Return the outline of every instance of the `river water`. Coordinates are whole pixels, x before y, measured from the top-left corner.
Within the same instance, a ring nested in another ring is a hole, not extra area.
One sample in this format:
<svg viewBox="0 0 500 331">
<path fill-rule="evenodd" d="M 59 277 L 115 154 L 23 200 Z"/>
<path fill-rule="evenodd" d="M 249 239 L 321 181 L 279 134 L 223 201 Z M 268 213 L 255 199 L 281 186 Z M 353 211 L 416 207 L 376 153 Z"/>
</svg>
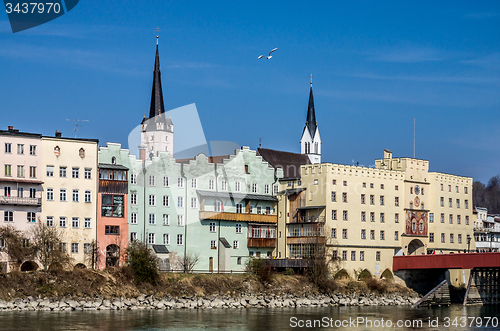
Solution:
<svg viewBox="0 0 500 331">
<path fill-rule="evenodd" d="M 295 308 L 275 309 L 269 308 L 181 310 L 149 310 L 48 312 L 44 311 L 8 312 L 0 312 L 0 330 L 113 330 L 127 331 L 132 330 L 293 330 L 301 329 L 308 330 L 352 329 L 359 330 L 500 330 L 500 306 L 468 306 L 455 305 L 449 307 L 427 308 L 418 308 L 386 306 L 382 307 L 339 307 L 317 308 Z"/>
</svg>

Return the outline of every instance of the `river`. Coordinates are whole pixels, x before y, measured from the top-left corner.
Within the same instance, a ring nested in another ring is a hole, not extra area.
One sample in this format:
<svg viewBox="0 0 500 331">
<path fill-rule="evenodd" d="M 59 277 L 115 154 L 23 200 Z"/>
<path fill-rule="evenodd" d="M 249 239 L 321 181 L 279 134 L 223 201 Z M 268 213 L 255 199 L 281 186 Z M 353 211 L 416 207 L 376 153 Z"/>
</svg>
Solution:
<svg viewBox="0 0 500 331">
<path fill-rule="evenodd" d="M 388 306 L 378 307 L 339 307 L 317 308 L 287 308 L 283 309 L 265 308 L 230 309 L 170 310 L 133 310 L 111 311 L 68 311 L 51 312 L 44 311 L 0 312 L 0 330 L 59 330 L 118 330 L 122 331 L 135 330 L 283 330 L 305 329 L 310 330 L 348 329 L 361 330 L 465 330 L 500 330 L 500 312 L 497 306 L 468 306 L 455 305 L 450 307 L 418 308 Z"/>
</svg>

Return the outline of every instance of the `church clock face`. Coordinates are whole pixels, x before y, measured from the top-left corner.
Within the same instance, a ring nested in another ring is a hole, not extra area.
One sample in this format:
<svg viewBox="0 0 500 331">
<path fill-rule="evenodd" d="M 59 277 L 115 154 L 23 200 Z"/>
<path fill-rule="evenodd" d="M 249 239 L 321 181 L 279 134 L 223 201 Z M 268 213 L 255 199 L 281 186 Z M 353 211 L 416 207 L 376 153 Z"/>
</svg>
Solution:
<svg viewBox="0 0 500 331">
<path fill-rule="evenodd" d="M 414 188 L 414 191 L 417 196 L 420 192 L 420 188 L 417 184 Z"/>
</svg>

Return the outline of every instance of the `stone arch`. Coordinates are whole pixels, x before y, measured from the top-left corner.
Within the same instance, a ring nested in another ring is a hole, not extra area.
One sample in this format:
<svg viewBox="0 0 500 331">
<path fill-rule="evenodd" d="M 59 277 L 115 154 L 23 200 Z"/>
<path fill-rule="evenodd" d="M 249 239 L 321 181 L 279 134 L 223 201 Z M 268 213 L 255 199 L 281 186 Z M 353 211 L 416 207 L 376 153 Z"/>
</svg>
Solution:
<svg viewBox="0 0 500 331">
<path fill-rule="evenodd" d="M 63 270 L 63 267 L 61 263 L 57 262 L 53 262 L 49 265 L 48 270 L 49 271 L 58 271 Z"/>
<path fill-rule="evenodd" d="M 413 239 L 408 245 L 408 255 L 420 255 L 425 252 L 425 247 L 421 240 L 417 239 Z"/>
<path fill-rule="evenodd" d="M 342 279 L 344 278 L 349 279 L 351 278 L 349 274 L 346 269 L 341 269 L 334 275 L 334 279 Z"/>
<path fill-rule="evenodd" d="M 79 263 L 75 265 L 74 268 L 75 269 L 86 269 L 87 267 L 86 265 L 82 263 Z"/>
<path fill-rule="evenodd" d="M 120 248 L 115 244 L 111 244 L 106 247 L 106 267 L 112 267 L 119 266 Z"/>
<path fill-rule="evenodd" d="M 38 269 L 38 265 L 36 262 L 32 261 L 25 261 L 21 266 L 21 271 L 25 271 L 26 272 L 31 271 L 35 271 Z"/>
<path fill-rule="evenodd" d="M 372 273 L 367 269 L 363 269 L 359 274 L 357 278 L 362 281 L 363 280 L 369 279 L 372 278 Z"/>
<path fill-rule="evenodd" d="M 392 271 L 388 268 L 386 269 L 385 269 L 382 273 L 380 277 L 382 279 L 384 278 L 388 280 L 393 280 L 394 278 Z"/>
</svg>

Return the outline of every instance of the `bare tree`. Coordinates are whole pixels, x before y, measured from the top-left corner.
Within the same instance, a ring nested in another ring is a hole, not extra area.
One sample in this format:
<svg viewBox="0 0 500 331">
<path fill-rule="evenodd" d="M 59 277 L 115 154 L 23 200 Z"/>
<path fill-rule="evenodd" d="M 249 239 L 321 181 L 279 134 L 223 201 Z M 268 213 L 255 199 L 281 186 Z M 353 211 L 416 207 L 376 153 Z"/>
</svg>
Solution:
<svg viewBox="0 0 500 331">
<path fill-rule="evenodd" d="M 98 265 L 102 260 L 102 254 L 100 254 L 99 250 L 99 246 L 96 240 L 92 240 L 88 249 L 84 252 L 85 254 L 85 263 L 91 267 L 92 269 L 96 269 Z"/>
<path fill-rule="evenodd" d="M 8 257 L 8 264 L 14 264 L 13 268 L 15 269 L 19 268 L 24 261 L 31 259 L 35 256 L 35 249 L 30 243 L 29 239 L 26 234 L 19 230 L 9 225 L 5 226 L 0 226 L 0 238 L 4 239 L 5 245 L 5 251 Z"/>
<path fill-rule="evenodd" d="M 199 254 L 191 254 L 191 253 L 183 256 L 180 261 L 181 269 L 182 267 L 183 272 L 191 273 L 198 262 L 199 260 Z"/>
<path fill-rule="evenodd" d="M 49 227 L 38 219 L 37 224 L 31 229 L 30 234 L 34 256 L 46 271 L 54 262 L 62 266 L 60 267 L 66 268 L 71 265 L 72 259 L 69 254 L 61 251 L 60 247 L 62 242 L 62 235 L 55 227 Z"/>
</svg>

